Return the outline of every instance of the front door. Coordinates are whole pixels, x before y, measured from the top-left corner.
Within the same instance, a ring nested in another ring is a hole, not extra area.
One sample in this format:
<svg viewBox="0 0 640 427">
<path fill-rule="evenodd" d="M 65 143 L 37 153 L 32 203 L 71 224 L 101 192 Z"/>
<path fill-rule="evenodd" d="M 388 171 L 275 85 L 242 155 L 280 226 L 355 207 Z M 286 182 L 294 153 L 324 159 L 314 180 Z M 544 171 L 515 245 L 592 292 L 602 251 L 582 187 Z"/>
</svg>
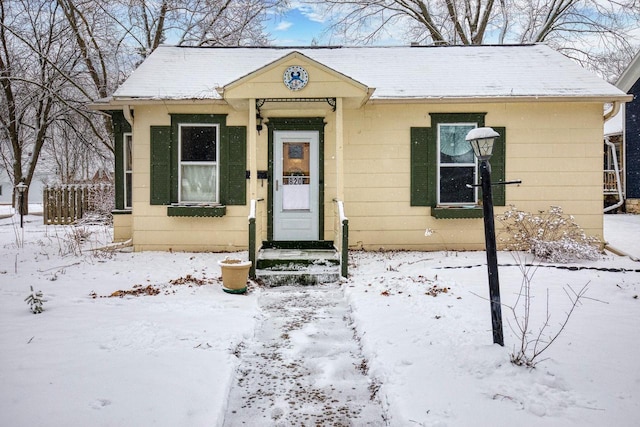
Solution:
<svg viewBox="0 0 640 427">
<path fill-rule="evenodd" d="M 318 198 L 319 182 L 318 154 L 319 140 L 319 133 L 315 131 L 274 131 L 274 173 L 273 192 L 274 196 L 273 215 L 273 239 L 280 241 L 319 240 L 319 202 Z"/>
</svg>

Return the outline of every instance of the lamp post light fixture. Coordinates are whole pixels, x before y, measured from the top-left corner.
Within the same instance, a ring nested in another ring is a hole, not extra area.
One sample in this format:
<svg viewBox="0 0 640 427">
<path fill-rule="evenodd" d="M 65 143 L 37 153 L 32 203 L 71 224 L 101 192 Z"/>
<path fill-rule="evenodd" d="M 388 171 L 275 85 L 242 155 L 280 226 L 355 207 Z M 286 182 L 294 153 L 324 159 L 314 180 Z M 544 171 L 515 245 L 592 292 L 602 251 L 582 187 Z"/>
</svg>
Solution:
<svg viewBox="0 0 640 427">
<path fill-rule="evenodd" d="M 495 231 L 491 177 L 491 167 L 489 161 L 492 155 L 495 138 L 500 136 L 496 131 L 489 127 L 471 129 L 465 139 L 471 144 L 475 155 L 480 162 L 480 173 L 483 203 L 483 210 L 487 264 L 493 336 L 494 343 L 504 346 L 500 296 L 497 257 L 497 249 Z"/>
<path fill-rule="evenodd" d="M 18 192 L 18 207 L 20 215 L 20 228 L 23 228 L 24 205 L 24 194 L 28 187 L 25 183 L 21 180 L 19 184 L 15 186 Z"/>
</svg>

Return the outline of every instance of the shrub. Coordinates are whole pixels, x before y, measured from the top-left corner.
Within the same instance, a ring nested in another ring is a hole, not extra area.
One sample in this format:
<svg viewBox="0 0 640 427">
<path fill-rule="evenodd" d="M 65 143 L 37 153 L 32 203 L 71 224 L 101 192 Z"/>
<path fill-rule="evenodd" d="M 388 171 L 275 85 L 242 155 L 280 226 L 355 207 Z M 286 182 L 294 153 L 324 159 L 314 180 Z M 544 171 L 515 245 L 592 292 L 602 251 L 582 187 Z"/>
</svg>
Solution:
<svg viewBox="0 0 640 427">
<path fill-rule="evenodd" d="M 576 223 L 573 216 L 564 214 L 561 207 L 551 206 L 548 212 L 541 211 L 536 215 L 518 210 L 513 206 L 503 214 L 497 217 L 504 227 L 500 237 L 500 242 L 504 244 L 505 250 L 522 251 L 531 253 L 537 258 L 544 261 L 564 263 L 579 259 L 595 260 L 600 257 L 602 243 L 597 237 L 587 236 L 583 229 Z"/>
<path fill-rule="evenodd" d="M 88 196 L 88 209 L 85 213 L 82 219 L 78 220 L 77 223 L 86 225 L 95 224 L 104 224 L 108 225 L 112 224 L 113 219 L 112 215 L 112 211 L 115 207 L 115 191 L 113 185 L 97 185 L 90 188 Z"/>
</svg>

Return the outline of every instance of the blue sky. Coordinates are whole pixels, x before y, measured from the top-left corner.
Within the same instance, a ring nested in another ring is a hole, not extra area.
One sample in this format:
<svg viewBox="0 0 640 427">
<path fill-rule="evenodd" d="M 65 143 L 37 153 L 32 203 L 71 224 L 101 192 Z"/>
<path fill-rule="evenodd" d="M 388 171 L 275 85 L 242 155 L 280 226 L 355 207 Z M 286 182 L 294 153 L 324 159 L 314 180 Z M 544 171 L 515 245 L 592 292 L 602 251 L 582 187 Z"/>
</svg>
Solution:
<svg viewBox="0 0 640 427">
<path fill-rule="evenodd" d="M 274 40 L 273 45 L 280 46 L 310 46 L 314 37 L 321 44 L 325 44 L 326 37 L 321 36 L 325 26 L 320 15 L 314 12 L 312 8 L 308 6 L 297 4 L 293 2 L 292 7 L 283 15 L 274 16 L 268 22 L 267 29 Z"/>
<path fill-rule="evenodd" d="M 270 33 L 273 40 L 272 45 L 277 46 L 310 46 L 315 38 L 318 45 L 324 46 L 329 45 L 341 45 L 345 44 L 343 40 L 329 35 L 324 33 L 328 25 L 321 13 L 322 6 L 303 4 L 294 0 L 290 2 L 290 7 L 284 14 L 276 15 L 272 15 L 270 20 L 267 23 L 267 31 Z M 375 40 L 374 45 L 402 45 L 403 41 L 386 33 L 382 38 Z M 398 35 L 402 33 L 403 27 L 394 29 L 393 25 L 388 27 L 390 33 Z"/>
</svg>

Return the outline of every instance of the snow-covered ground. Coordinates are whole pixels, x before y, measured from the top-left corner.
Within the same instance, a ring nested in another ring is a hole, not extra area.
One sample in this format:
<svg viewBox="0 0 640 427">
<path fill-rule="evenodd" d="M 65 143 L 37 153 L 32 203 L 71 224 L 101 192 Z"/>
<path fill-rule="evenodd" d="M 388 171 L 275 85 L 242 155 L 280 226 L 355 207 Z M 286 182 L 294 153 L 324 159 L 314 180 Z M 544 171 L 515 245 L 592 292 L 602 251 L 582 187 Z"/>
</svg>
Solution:
<svg viewBox="0 0 640 427">
<path fill-rule="evenodd" d="M 243 351 L 254 343 L 256 328 L 268 314 L 262 308 L 269 291 L 252 285 L 247 295 L 232 295 L 222 292 L 217 261 L 229 254 L 104 252 L 91 250 L 110 242 L 110 230 L 100 227 L 85 228 L 92 233 L 82 245 L 75 244 L 79 231 L 70 227 L 44 227 L 40 216 L 28 215 L 22 234 L 17 216 L 0 219 L 0 426 L 222 426 L 227 408 L 229 394 Z M 510 364 L 510 354 L 518 344 L 511 314 L 523 277 L 511 253 L 499 253 L 505 347 L 493 345 L 484 252 L 351 252 L 351 277 L 338 287 L 347 302 L 358 345 L 389 426 L 637 426 L 640 413 L 640 342 L 637 329 L 640 322 L 640 263 L 625 257 L 608 255 L 597 261 L 570 265 L 582 269 L 559 269 L 547 264 L 536 269 L 532 279 L 531 324 L 535 332 L 543 322 L 548 304 L 550 332 L 556 332 L 570 305 L 568 295 L 588 284 L 588 290 L 561 334 L 534 370 Z M 606 215 L 605 236 L 611 245 L 640 258 L 640 215 Z M 308 325 L 292 334 L 291 345 L 305 345 L 304 349 L 288 348 L 288 353 L 313 359 L 312 337 L 322 333 L 316 326 Z M 32 287 L 44 293 L 44 313 L 33 315 L 24 299 Z M 326 356 L 313 365 L 319 378 L 341 369 Z M 361 419 L 352 425 L 366 425 Z"/>
</svg>

